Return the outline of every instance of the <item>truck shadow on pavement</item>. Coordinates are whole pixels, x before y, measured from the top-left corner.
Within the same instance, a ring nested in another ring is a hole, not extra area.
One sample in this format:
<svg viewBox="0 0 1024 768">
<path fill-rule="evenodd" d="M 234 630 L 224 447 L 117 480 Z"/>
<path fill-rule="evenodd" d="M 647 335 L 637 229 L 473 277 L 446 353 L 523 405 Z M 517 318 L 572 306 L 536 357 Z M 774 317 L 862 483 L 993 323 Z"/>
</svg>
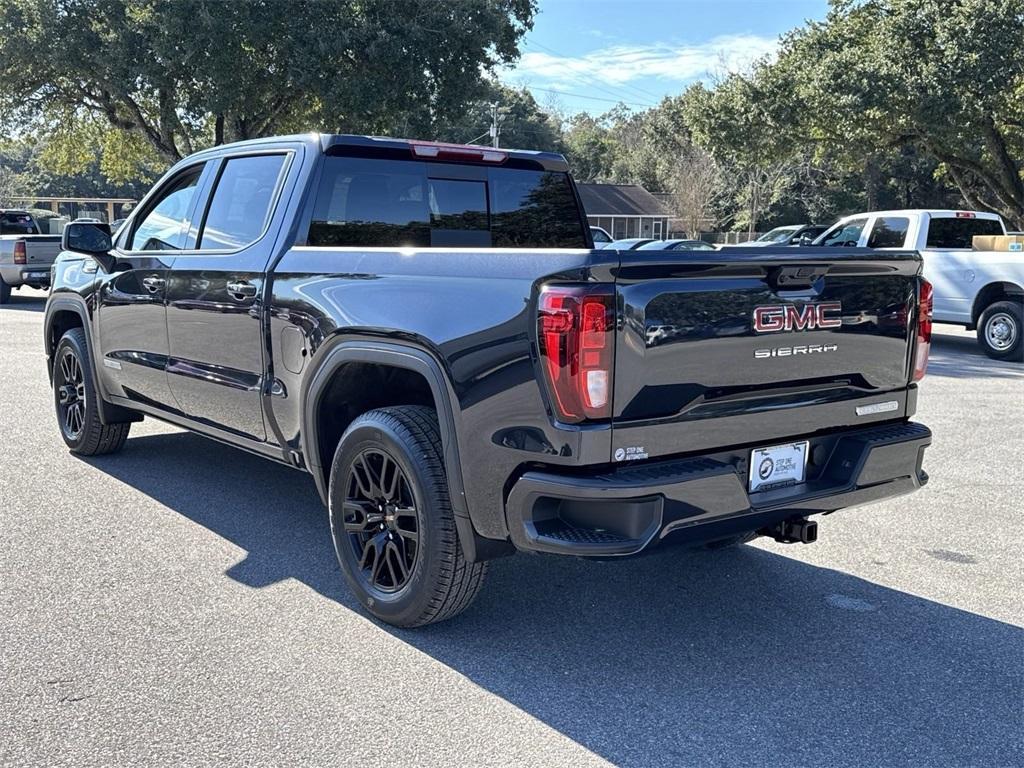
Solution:
<svg viewBox="0 0 1024 768">
<path fill-rule="evenodd" d="M 1017 362 L 1008 362 L 996 360 L 988 357 L 979 346 L 975 337 L 952 335 L 933 332 L 927 375 L 957 378 L 1024 378 L 1024 364 Z"/>
<path fill-rule="evenodd" d="M 20 295 L 16 292 L 11 295 L 9 302 L 0 306 L 0 312 L 13 311 L 43 312 L 45 308 L 47 295 L 43 293 L 35 293 L 27 295 Z"/>
<path fill-rule="evenodd" d="M 711 554 L 671 550 L 618 563 L 523 555 L 493 563 L 489 580 L 476 604 L 454 621 L 418 630 L 380 628 L 434 658 L 600 756 L 618 765 L 1012 765 L 1020 731 L 1022 629 L 750 546 Z M 189 433 L 135 437 L 120 456 L 89 460 L 92 464 L 248 552 L 226 575 L 256 589 L 293 577 L 330 600 L 358 611 L 338 571 L 324 511 L 307 476 Z"/>
</svg>

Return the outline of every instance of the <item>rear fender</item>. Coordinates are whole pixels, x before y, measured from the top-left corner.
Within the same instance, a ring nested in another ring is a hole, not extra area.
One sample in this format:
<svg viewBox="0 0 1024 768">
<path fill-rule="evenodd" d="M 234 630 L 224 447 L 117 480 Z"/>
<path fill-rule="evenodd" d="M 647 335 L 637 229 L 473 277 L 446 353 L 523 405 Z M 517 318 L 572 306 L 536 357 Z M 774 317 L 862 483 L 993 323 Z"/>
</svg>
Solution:
<svg viewBox="0 0 1024 768">
<path fill-rule="evenodd" d="M 395 343 L 349 340 L 336 342 L 323 350 L 319 365 L 307 378 L 302 394 L 302 425 L 301 444 L 306 465 L 313 476 L 318 492 L 326 506 L 328 499 L 328 468 L 322 466 L 318 422 L 320 402 L 335 372 L 343 365 L 355 362 L 372 363 L 406 369 L 418 373 L 428 382 L 436 408 L 442 440 L 442 451 L 456 525 L 465 556 L 470 563 L 504 553 L 506 543 L 479 537 L 472 524 L 466 500 L 458 444 L 455 411 L 452 404 L 457 401 L 450 383 L 436 360 L 422 349 Z"/>
</svg>

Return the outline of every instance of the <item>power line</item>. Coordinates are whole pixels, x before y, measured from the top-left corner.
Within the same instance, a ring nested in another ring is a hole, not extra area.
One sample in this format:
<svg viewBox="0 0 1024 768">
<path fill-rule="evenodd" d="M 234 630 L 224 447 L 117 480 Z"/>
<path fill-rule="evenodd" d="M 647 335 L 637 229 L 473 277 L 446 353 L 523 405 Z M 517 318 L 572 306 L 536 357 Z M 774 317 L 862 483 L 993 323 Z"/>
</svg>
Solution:
<svg viewBox="0 0 1024 768">
<path fill-rule="evenodd" d="M 531 86 L 527 85 L 526 88 L 533 91 L 538 91 L 576 98 L 598 101 L 617 104 L 625 104 L 629 106 L 654 107 L 658 105 L 647 103 L 631 102 L 620 99 L 613 99 L 590 96 L 551 89 Z"/>
<path fill-rule="evenodd" d="M 660 101 L 664 96 L 656 94 L 639 87 L 625 83 L 624 84 L 615 86 L 604 86 L 591 84 L 592 87 L 602 92 L 618 97 L 624 92 L 629 98 L 638 98 L 637 94 L 642 94 L 642 97 L 649 97 Z M 571 69 L 575 68 L 576 73 L 584 74 L 579 68 L 579 63 L 573 60 L 573 58 L 533 39 L 534 38 L 525 38 L 527 43 L 543 49 L 565 60 L 565 65 Z M 615 93 L 610 90 L 612 87 L 621 93 Z M 633 90 L 631 94 L 628 89 Z"/>
</svg>

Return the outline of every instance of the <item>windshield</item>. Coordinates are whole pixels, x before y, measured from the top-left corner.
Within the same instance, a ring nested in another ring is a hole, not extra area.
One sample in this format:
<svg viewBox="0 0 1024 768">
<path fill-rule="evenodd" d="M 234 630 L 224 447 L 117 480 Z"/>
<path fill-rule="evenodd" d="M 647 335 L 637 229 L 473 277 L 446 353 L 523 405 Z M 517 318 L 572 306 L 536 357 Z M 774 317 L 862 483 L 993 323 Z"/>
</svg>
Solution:
<svg viewBox="0 0 1024 768">
<path fill-rule="evenodd" d="M 769 242 L 774 243 L 783 242 L 789 239 L 799 228 L 798 226 L 787 226 L 783 227 L 778 227 L 758 237 L 754 242 Z"/>
</svg>

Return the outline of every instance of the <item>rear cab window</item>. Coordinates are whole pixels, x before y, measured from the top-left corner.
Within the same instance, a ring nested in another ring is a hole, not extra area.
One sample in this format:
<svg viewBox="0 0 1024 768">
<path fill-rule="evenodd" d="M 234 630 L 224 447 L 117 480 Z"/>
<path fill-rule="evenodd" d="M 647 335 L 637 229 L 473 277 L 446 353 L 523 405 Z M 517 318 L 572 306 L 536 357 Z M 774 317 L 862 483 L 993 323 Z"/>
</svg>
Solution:
<svg viewBox="0 0 1024 768">
<path fill-rule="evenodd" d="M 31 215 L 26 212 L 8 212 L 0 213 L 0 235 L 36 235 L 40 233 Z"/>
<path fill-rule="evenodd" d="M 968 249 L 972 248 L 973 237 L 977 235 L 1004 235 L 1002 223 L 997 219 L 961 217 L 932 217 L 929 222 L 926 244 L 926 248 L 939 250 L 962 249 Z"/>
<path fill-rule="evenodd" d="M 449 247 L 588 248 L 584 224 L 567 172 L 422 161 L 340 156 L 327 156 L 325 161 L 308 236 L 309 245 L 336 247 Z"/>
</svg>

